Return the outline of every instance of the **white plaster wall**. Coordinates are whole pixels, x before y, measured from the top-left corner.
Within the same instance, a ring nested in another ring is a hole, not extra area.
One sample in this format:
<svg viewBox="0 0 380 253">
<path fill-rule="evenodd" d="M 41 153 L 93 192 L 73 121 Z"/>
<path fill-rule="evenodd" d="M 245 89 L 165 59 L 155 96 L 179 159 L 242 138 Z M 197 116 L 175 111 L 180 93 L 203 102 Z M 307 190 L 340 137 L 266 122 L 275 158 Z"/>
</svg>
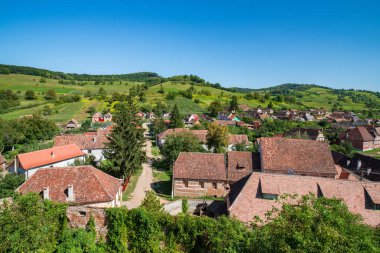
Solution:
<svg viewBox="0 0 380 253">
<path fill-rule="evenodd" d="M 40 167 L 32 168 L 34 169 L 24 170 L 23 168 L 19 167 L 17 167 L 17 173 L 21 174 L 25 174 L 25 178 L 27 179 L 30 177 L 37 171 L 41 168 L 47 168 L 62 167 L 66 167 L 72 165 L 76 159 L 83 160 L 83 157 L 76 157 L 78 158 L 74 158 L 66 160 L 51 164 L 48 164 Z"/>
</svg>

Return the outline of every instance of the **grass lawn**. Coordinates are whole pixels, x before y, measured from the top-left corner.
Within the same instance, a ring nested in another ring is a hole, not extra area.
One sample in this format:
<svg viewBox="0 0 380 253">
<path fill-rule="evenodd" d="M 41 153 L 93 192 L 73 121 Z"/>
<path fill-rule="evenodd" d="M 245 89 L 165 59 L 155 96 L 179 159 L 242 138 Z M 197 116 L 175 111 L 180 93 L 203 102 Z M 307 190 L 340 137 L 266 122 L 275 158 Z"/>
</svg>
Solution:
<svg viewBox="0 0 380 253">
<path fill-rule="evenodd" d="M 172 179 L 172 173 L 169 171 L 161 171 L 154 169 L 153 170 L 153 174 L 155 186 L 155 190 L 158 195 L 166 198 L 170 198 L 171 197 Z"/>
<path fill-rule="evenodd" d="M 126 189 L 123 193 L 123 195 L 122 200 L 125 201 L 129 200 L 131 194 L 134 190 L 136 186 L 138 179 L 142 173 L 142 169 L 139 169 L 139 170 L 135 172 L 135 174 L 131 176 L 130 181 Z"/>
<path fill-rule="evenodd" d="M 152 155 L 156 156 L 160 156 L 160 150 L 157 146 L 153 146 L 151 149 L 152 153 Z"/>
<path fill-rule="evenodd" d="M 374 157 L 372 158 L 380 159 L 380 148 L 377 148 L 372 150 L 366 151 L 357 151 L 357 153 L 363 154 L 369 156 Z"/>
</svg>

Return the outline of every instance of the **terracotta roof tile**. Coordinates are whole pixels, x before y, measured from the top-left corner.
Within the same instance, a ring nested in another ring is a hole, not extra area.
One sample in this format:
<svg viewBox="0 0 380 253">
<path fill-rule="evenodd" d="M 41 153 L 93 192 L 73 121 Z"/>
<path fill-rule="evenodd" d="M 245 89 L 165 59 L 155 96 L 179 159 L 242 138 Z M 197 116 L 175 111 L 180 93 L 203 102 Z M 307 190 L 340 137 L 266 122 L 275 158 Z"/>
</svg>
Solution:
<svg viewBox="0 0 380 253">
<path fill-rule="evenodd" d="M 244 222 L 251 222 L 256 215 L 265 221 L 265 214 L 272 209 L 273 206 L 279 208 L 279 204 L 275 201 L 262 198 L 262 192 L 265 192 L 282 195 L 286 193 L 302 195 L 312 193 L 318 196 L 319 190 L 326 197 L 333 197 L 342 199 L 350 211 L 354 213 L 359 214 L 363 217 L 364 223 L 373 226 L 380 226 L 380 214 L 378 210 L 368 209 L 365 191 L 366 190 L 374 203 L 380 200 L 380 184 L 376 183 L 360 181 L 352 181 L 338 180 L 316 177 L 295 176 L 263 173 L 253 173 L 244 185 L 238 182 L 232 186 L 231 193 L 228 197 L 231 202 L 229 209 L 230 215 Z"/>
<path fill-rule="evenodd" d="M 252 173 L 254 164 L 253 163 L 253 153 L 251 152 L 234 151 L 230 151 L 227 155 L 228 167 L 227 176 L 229 181 L 237 181 L 246 176 Z"/>
<path fill-rule="evenodd" d="M 361 141 L 373 141 L 374 139 L 374 138 L 367 129 L 363 126 L 358 126 L 358 127 L 350 129 L 345 133 L 344 132 L 341 136 L 341 138 L 348 139 L 354 141 L 356 140 Z"/>
<path fill-rule="evenodd" d="M 32 192 L 41 193 L 44 187 L 49 187 L 49 193 L 50 199 L 59 202 L 67 202 L 67 192 L 68 185 L 73 185 L 75 199 L 73 202 L 76 204 L 86 204 L 108 202 L 113 201 L 121 186 L 122 180 L 113 177 L 91 166 L 74 166 L 76 167 L 48 168 L 39 170 L 16 190 L 22 194 Z"/>
<path fill-rule="evenodd" d="M 230 135 L 229 136 L 229 144 L 244 144 L 244 143 L 248 145 L 249 143 L 248 136 L 244 134 L 236 135 L 237 134 L 232 134 Z"/>
<path fill-rule="evenodd" d="M 174 164 L 173 171 L 173 178 L 186 179 L 192 179 L 215 180 L 226 180 L 226 171 L 224 154 L 205 153 L 189 152 L 181 152 L 178 157 Z"/>
<path fill-rule="evenodd" d="M 328 144 L 320 141 L 296 139 L 276 138 L 266 138 L 259 138 L 259 143 L 261 154 L 261 159 L 262 169 L 265 171 L 277 171 L 280 173 L 287 173 L 291 170 L 296 173 L 320 173 L 337 174 L 331 152 Z"/>
<path fill-rule="evenodd" d="M 56 136 L 54 139 L 54 146 L 61 146 L 71 144 L 76 144 L 79 148 L 83 150 L 104 149 L 105 145 L 108 141 L 107 136 L 108 135 L 110 131 L 106 129 L 102 129 L 97 132 L 90 132 L 82 134 L 69 134 Z"/>
<path fill-rule="evenodd" d="M 78 157 L 85 155 L 76 144 L 71 144 L 67 145 L 45 149 L 27 153 L 21 154 L 17 156 L 22 167 L 25 170 L 50 164 Z"/>
</svg>

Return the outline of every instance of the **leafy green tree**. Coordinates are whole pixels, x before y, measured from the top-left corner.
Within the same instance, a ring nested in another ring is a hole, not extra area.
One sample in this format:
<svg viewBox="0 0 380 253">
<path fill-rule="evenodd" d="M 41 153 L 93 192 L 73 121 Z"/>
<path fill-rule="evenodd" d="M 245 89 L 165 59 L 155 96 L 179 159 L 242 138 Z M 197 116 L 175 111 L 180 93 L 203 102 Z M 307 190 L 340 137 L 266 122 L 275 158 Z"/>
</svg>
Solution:
<svg viewBox="0 0 380 253">
<path fill-rule="evenodd" d="M 182 199 L 182 213 L 186 214 L 187 213 L 189 209 L 188 200 L 186 199 Z"/>
<path fill-rule="evenodd" d="M 107 94 L 106 90 L 102 87 L 100 89 L 99 87 L 98 94 L 98 95 L 101 100 L 105 100 L 107 98 Z"/>
<path fill-rule="evenodd" d="M 362 223 L 360 215 L 352 214 L 341 200 L 334 199 L 318 198 L 311 195 L 307 195 L 302 197 L 297 197 L 289 203 L 281 198 L 282 207 L 280 210 L 275 209 L 268 213 L 268 218 L 271 222 L 261 227 L 257 227 L 254 231 L 255 237 L 253 251 L 268 252 L 379 252 L 379 246 L 375 239 L 374 231 Z M 293 204 L 296 200 L 297 204 Z"/>
<path fill-rule="evenodd" d="M 238 100 L 237 96 L 232 96 L 230 103 L 230 111 L 237 111 L 239 108 Z"/>
<path fill-rule="evenodd" d="M 156 117 L 153 121 L 151 127 L 153 136 L 155 136 L 161 133 L 167 129 L 166 125 L 162 117 Z"/>
<path fill-rule="evenodd" d="M 153 191 L 148 191 L 146 194 L 144 199 L 141 205 L 141 207 L 145 209 L 150 212 L 158 212 L 163 210 L 163 206 L 160 202 L 160 200 L 157 196 Z"/>
<path fill-rule="evenodd" d="M 271 99 L 268 105 L 268 108 L 271 108 L 271 110 L 274 106 L 272 102 L 272 101 Z"/>
<path fill-rule="evenodd" d="M 35 100 L 36 98 L 34 91 L 31 90 L 27 90 L 25 93 L 24 98 L 27 100 Z"/>
<path fill-rule="evenodd" d="M 53 112 L 50 106 L 49 105 L 45 105 L 45 107 L 44 105 L 41 112 L 43 116 L 48 116 L 52 115 Z"/>
<path fill-rule="evenodd" d="M 48 100 L 55 100 L 57 97 L 56 92 L 52 89 L 50 89 L 46 91 L 45 95 L 45 99 Z"/>
<path fill-rule="evenodd" d="M 53 203 L 49 201 L 43 201 L 38 194 L 28 194 L 26 195 L 14 197 L 13 203 L 7 203 L 0 207 L 0 225 L 1 229 L 0 238 L 0 251 L 5 252 L 53 252 L 55 249 L 66 221 L 66 217 L 65 213 L 66 209 L 65 205 Z"/>
<path fill-rule="evenodd" d="M 39 82 L 42 83 L 46 83 L 46 78 L 42 77 L 42 79 L 41 77 Z"/>
<path fill-rule="evenodd" d="M 187 132 L 182 132 L 175 134 L 170 135 L 166 138 L 164 146 L 163 145 L 162 153 L 165 158 L 165 161 L 171 166 L 177 158 L 180 152 L 200 152 L 204 151 L 203 147 L 199 140 L 193 133 L 189 132 L 185 131 Z"/>
<path fill-rule="evenodd" d="M 210 115 L 210 116 L 215 117 L 217 116 L 219 112 L 223 111 L 223 106 L 220 101 L 214 100 L 216 101 L 211 102 L 211 104 L 209 106 L 208 111 Z"/>
<path fill-rule="evenodd" d="M 2 198 L 11 197 L 15 196 L 15 190 L 24 182 L 25 178 L 25 176 L 24 175 L 12 174 L 5 174 L 7 175 L 0 176 L 0 199 Z"/>
<path fill-rule="evenodd" d="M 206 137 L 207 139 L 207 145 L 209 149 L 216 153 L 223 153 L 225 152 L 228 145 L 228 132 L 227 127 L 223 126 L 221 126 L 215 123 L 211 123 L 208 127 L 208 132 Z"/>
<path fill-rule="evenodd" d="M 173 128 L 180 128 L 184 127 L 184 124 L 182 116 L 179 111 L 177 104 L 176 103 L 171 114 L 171 120 L 170 127 Z"/>
<path fill-rule="evenodd" d="M 144 139 L 144 130 L 142 127 L 142 120 L 135 114 L 138 112 L 135 105 L 132 101 L 118 103 L 113 119 L 115 124 L 111 133 L 108 137 L 109 142 L 107 143 L 104 155 L 112 164 L 110 173 L 111 172 L 114 176 L 127 178 L 133 174 L 137 169 L 141 168 L 142 164 L 146 159 L 146 154 L 143 148 L 145 142 Z"/>
</svg>

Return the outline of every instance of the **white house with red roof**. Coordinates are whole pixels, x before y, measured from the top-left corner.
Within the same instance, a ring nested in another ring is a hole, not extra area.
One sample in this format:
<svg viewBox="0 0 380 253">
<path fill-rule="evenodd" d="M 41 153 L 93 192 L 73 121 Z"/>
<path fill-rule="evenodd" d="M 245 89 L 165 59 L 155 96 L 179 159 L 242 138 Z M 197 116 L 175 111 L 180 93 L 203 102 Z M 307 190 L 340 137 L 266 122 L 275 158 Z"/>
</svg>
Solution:
<svg viewBox="0 0 380 253">
<path fill-rule="evenodd" d="M 26 194 L 32 192 L 40 194 L 42 198 L 51 200 L 62 203 L 66 203 L 70 205 L 77 205 L 103 208 L 108 207 L 119 207 L 122 199 L 122 180 L 109 175 L 91 166 L 87 165 L 83 166 L 61 167 L 52 169 L 44 168 L 39 170 L 18 188 L 16 191 L 22 194 Z"/>
<path fill-rule="evenodd" d="M 54 138 L 54 147 L 62 146 L 70 144 L 75 144 L 86 154 L 94 156 L 95 161 L 99 162 L 105 159 L 103 153 L 105 149 L 108 142 L 107 137 L 111 131 L 110 128 L 106 129 L 100 129 L 96 132 L 87 132 L 83 134 L 71 134 L 59 135 Z"/>
<path fill-rule="evenodd" d="M 30 177 L 40 169 L 44 168 L 65 167 L 73 164 L 76 159 L 83 160 L 85 156 L 85 152 L 84 154 L 76 144 L 72 144 L 56 147 L 55 147 L 17 155 L 17 156 L 9 170 L 14 173 L 24 174 L 26 179 Z"/>
</svg>

